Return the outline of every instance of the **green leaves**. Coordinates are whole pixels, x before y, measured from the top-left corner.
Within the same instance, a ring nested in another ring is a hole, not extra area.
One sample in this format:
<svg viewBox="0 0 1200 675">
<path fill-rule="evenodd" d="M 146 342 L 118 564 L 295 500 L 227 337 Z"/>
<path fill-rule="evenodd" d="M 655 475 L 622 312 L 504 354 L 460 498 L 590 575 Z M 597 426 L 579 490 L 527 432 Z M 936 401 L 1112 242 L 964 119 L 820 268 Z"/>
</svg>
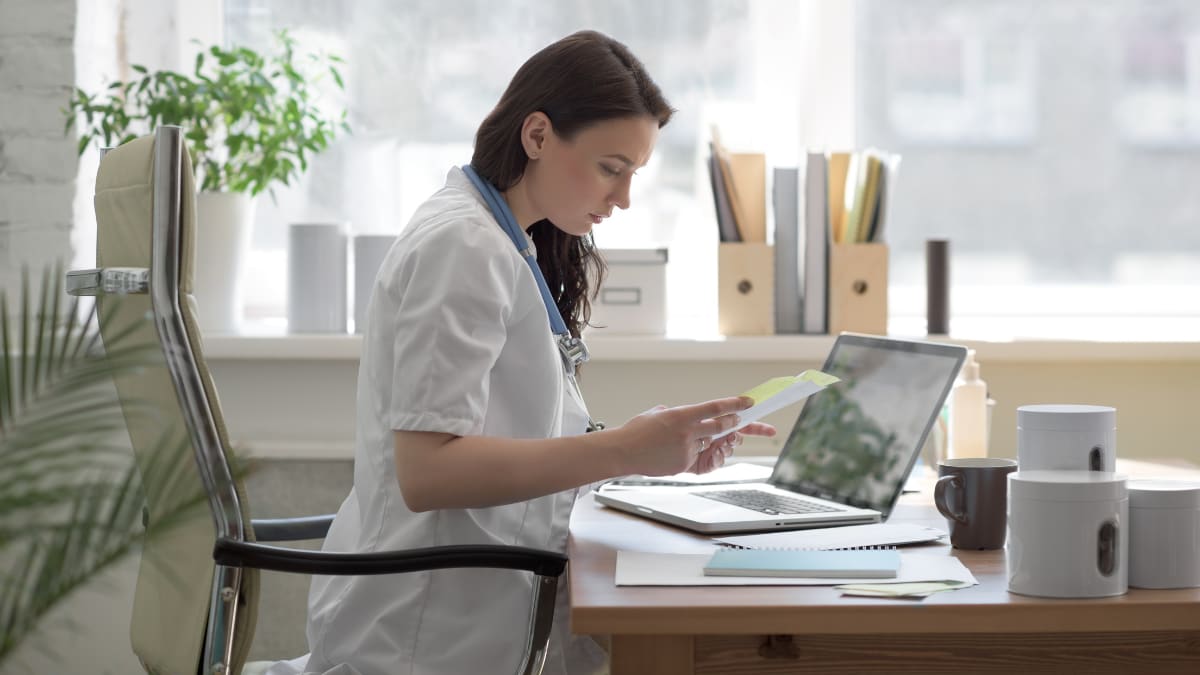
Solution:
<svg viewBox="0 0 1200 675">
<path fill-rule="evenodd" d="M 346 89 L 341 67 L 346 62 L 336 55 L 308 54 L 297 60 L 295 40 L 285 31 L 278 33 L 275 52 L 266 56 L 242 46 L 227 50 L 215 45 L 197 53 L 191 76 L 171 71 L 151 71 L 137 64 L 131 69 L 142 77 L 113 84 L 95 96 L 76 88 L 64 112 L 67 119 L 64 134 L 78 124 L 80 138 L 77 150 L 80 155 L 92 144 L 108 148 L 165 124 L 184 127 L 202 190 L 259 193 L 278 183 L 286 185 L 308 167 L 308 157 L 328 147 L 339 132 L 349 133 L 345 110 L 329 111 L 319 95 L 319 84 L 328 76 L 338 92 Z"/>
<path fill-rule="evenodd" d="M 107 355 L 99 354 L 94 309 L 82 320 L 77 301 L 62 308 L 61 268 L 45 271 L 37 304 L 31 303 L 28 274 L 23 274 L 16 325 L 10 325 L 8 297 L 0 291 L 0 465 L 4 466 L 4 480 L 0 481 L 0 559 L 7 563 L 0 571 L 0 663 L 45 614 L 74 589 L 132 549 L 140 537 L 141 494 L 128 449 L 115 447 L 112 441 L 125 433 L 121 409 L 110 388 L 113 375 L 146 364 L 147 351 L 111 342 Z"/>
<path fill-rule="evenodd" d="M 23 274 L 15 321 L 10 321 L 7 295 L 0 289 L 0 466 L 5 467 L 0 486 L 0 643 L 0 671 L 55 607 L 151 538 L 208 517 L 204 493 L 188 476 L 195 466 L 186 432 L 162 420 L 161 412 L 146 400 L 117 400 L 113 380 L 165 366 L 158 345 L 141 337 L 150 318 L 140 314 L 127 325 L 106 314 L 104 344 L 101 350 L 95 306 L 83 313 L 76 298 L 64 308 L 61 268 L 44 271 L 40 297 L 33 302 L 27 273 Z M 126 423 L 151 423 L 158 441 L 140 468 L 133 462 Z M 144 532 L 142 517 L 146 494 L 165 495 Z M 235 468 L 235 475 L 245 475 L 246 470 Z M 63 647 L 41 646 L 50 652 Z M 11 672 L 22 670 L 18 662 Z"/>
</svg>

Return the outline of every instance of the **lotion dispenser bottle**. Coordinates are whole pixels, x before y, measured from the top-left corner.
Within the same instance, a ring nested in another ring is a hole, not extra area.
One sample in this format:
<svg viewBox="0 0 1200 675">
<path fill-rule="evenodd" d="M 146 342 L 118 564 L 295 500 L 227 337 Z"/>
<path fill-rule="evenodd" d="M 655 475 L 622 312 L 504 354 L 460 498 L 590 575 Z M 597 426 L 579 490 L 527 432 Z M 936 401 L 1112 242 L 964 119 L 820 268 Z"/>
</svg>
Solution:
<svg viewBox="0 0 1200 675">
<path fill-rule="evenodd" d="M 979 366 L 975 359 L 975 350 L 969 350 L 959 377 L 956 381 L 950 393 L 948 447 L 948 456 L 952 458 L 964 458 L 987 457 L 987 385 L 979 376 Z"/>
</svg>

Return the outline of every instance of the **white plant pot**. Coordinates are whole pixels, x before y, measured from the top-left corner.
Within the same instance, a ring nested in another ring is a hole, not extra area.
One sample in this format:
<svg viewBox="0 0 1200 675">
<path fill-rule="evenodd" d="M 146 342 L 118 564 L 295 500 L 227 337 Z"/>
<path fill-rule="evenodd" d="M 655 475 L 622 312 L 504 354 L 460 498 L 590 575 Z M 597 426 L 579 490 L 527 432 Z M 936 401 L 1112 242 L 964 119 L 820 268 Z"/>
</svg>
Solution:
<svg viewBox="0 0 1200 675">
<path fill-rule="evenodd" d="M 244 259 L 249 248 L 252 223 L 254 215 L 255 198 L 247 194 L 203 191 L 197 194 L 194 278 L 193 293 L 196 299 L 199 326 L 204 334 L 235 334 L 240 332 L 243 301 L 242 296 Z"/>
</svg>

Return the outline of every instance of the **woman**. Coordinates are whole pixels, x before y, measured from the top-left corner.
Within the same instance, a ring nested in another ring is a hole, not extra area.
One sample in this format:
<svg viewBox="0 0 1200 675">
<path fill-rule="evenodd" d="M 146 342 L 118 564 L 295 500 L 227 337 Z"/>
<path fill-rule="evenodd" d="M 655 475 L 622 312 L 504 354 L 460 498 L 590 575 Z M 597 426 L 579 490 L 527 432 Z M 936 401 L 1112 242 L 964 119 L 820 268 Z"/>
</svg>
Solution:
<svg viewBox="0 0 1200 675">
<path fill-rule="evenodd" d="M 742 437 L 735 432 L 712 444 L 707 439 L 731 427 L 750 400 L 736 397 L 676 408 L 657 407 L 616 428 L 585 434 L 590 418 L 573 379 L 578 337 L 588 318 L 589 268 L 602 272 L 589 233 L 617 208 L 629 208 L 631 176 L 649 160 L 658 132 L 673 112 L 638 60 L 620 43 L 596 32 L 579 32 L 549 46 L 524 63 L 478 132 L 471 166 L 450 171 L 446 186 L 421 206 L 382 264 L 371 298 L 360 368 L 354 488 L 338 513 L 326 541 L 326 550 L 366 552 L 454 544 L 511 544 L 565 552 L 568 519 L 579 489 L 591 483 L 624 474 L 666 475 L 686 470 L 706 472 L 720 465 Z M 314 577 L 310 597 L 308 634 L 311 656 L 293 663 L 307 673 L 514 673 L 521 655 L 532 589 L 531 575 L 507 570 L 466 569 L 374 577 Z M 606 655 L 591 639 L 570 636 L 564 582 L 560 592 L 545 673 L 592 673 L 602 666 Z M 770 425 L 751 424 L 740 433 L 773 435 Z M 536 274 L 544 276 L 551 301 L 545 304 Z M 536 272 L 517 248 L 536 253 Z"/>
</svg>

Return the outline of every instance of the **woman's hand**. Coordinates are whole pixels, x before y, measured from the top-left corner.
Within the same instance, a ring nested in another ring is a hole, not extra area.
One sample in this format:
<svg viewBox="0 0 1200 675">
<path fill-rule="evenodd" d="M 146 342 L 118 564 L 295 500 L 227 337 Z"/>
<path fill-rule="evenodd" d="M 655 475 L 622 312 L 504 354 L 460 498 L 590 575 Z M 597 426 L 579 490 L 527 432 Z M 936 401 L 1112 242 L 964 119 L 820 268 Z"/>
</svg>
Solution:
<svg viewBox="0 0 1200 675">
<path fill-rule="evenodd" d="M 742 442 L 745 435 L 772 437 L 776 434 L 776 428 L 769 424 L 756 422 L 750 424 L 736 432 L 727 435 L 715 441 L 710 442 L 706 448 L 698 455 L 696 460 L 687 472 L 701 474 L 707 473 L 723 466 L 726 460 Z"/>
<path fill-rule="evenodd" d="M 710 438 L 734 427 L 739 422 L 736 413 L 753 406 L 752 399 L 745 397 L 728 397 L 697 404 L 670 408 L 659 406 L 635 417 L 615 431 L 623 436 L 620 443 L 624 473 L 653 476 L 668 475 L 699 468 L 711 470 L 720 464 L 740 439 L 740 434 L 730 434 L 714 444 Z M 743 428 L 743 432 L 761 435 L 774 435 L 774 428 L 769 425 L 753 424 Z"/>
</svg>

